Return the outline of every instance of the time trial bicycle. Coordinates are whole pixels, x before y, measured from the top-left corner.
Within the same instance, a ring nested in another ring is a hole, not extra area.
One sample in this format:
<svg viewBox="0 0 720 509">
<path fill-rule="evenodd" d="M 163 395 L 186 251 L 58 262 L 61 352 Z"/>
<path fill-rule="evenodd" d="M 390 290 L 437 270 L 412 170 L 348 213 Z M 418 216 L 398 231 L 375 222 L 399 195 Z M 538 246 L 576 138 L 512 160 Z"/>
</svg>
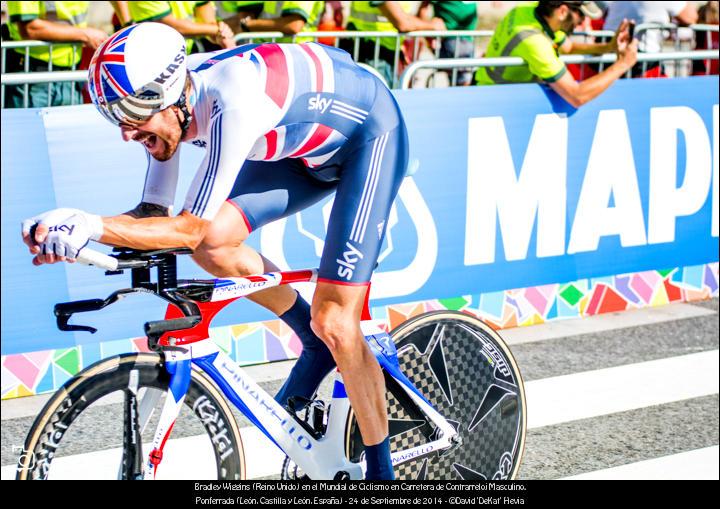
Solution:
<svg viewBox="0 0 720 509">
<path fill-rule="evenodd" d="M 131 271 L 131 287 L 115 291 L 105 299 L 92 299 L 56 304 L 54 311 L 60 330 L 96 332 L 95 328 L 68 323 L 74 314 L 99 310 L 134 292 L 148 293 L 169 302 L 164 319 L 144 323 L 149 353 L 127 353 L 100 360 L 66 382 L 45 405 L 28 433 L 17 467 L 17 479 L 83 478 L 106 475 L 120 479 L 153 479 L 170 462 L 182 461 L 184 466 L 208 465 L 212 473 L 192 474 L 230 480 L 246 479 L 246 460 L 239 425 L 232 413 L 228 400 L 286 455 L 280 477 L 286 479 L 362 480 L 365 471 L 364 448 L 355 416 L 347 398 L 341 374 L 336 372 L 331 400 L 299 401 L 294 397 L 283 407 L 210 339 L 209 326 L 214 317 L 231 302 L 271 286 L 316 281 L 317 270 L 283 271 L 239 278 L 178 280 L 177 256 L 192 253 L 187 248 L 146 251 L 118 249 L 111 256 L 85 249 L 77 260 L 105 269 L 108 275 Z M 428 312 L 410 319 L 388 333 L 371 321 L 366 298 L 362 327 L 367 341 L 381 366 L 386 384 L 392 459 L 397 479 L 453 480 L 511 479 L 517 475 L 523 453 L 526 430 L 526 404 L 522 378 L 512 354 L 495 330 L 471 314 L 449 311 Z M 203 440 L 192 444 L 186 457 L 173 456 L 171 431 Z"/>
</svg>

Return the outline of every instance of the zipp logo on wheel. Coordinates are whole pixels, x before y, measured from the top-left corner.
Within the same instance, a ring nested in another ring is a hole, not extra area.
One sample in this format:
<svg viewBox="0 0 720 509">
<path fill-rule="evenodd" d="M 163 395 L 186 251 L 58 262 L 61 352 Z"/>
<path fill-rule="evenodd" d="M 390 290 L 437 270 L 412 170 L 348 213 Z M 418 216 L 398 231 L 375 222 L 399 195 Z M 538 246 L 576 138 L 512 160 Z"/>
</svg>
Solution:
<svg viewBox="0 0 720 509">
<path fill-rule="evenodd" d="M 348 250 L 343 252 L 343 259 L 336 259 L 336 261 L 340 266 L 338 269 L 338 276 L 346 279 L 350 282 L 356 269 L 356 265 L 359 260 L 364 258 L 363 254 L 352 244 L 349 241 L 345 243 Z"/>
</svg>

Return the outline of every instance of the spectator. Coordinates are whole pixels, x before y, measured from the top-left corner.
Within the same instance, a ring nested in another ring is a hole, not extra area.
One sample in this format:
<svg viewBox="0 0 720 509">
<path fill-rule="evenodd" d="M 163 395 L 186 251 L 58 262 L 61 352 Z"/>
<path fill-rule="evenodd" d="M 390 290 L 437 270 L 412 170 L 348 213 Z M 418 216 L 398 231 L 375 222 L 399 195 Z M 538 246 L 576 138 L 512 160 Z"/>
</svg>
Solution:
<svg viewBox="0 0 720 509">
<path fill-rule="evenodd" d="M 2 41 L 11 40 L 9 32 L 8 23 L 8 19 L 6 1 L 2 1 L 0 4 L 0 37 Z"/>
<path fill-rule="evenodd" d="M 700 8 L 698 12 L 699 17 L 698 24 L 716 25 L 720 24 L 720 11 L 719 6 L 720 2 L 716 1 L 709 1 Z M 713 32 L 707 31 L 701 32 L 699 30 L 696 34 L 696 49 L 713 49 L 717 51 L 719 47 L 719 41 L 718 32 Z M 693 60 L 693 75 L 704 75 L 709 74 L 718 75 L 719 63 L 717 59 L 711 60 Z"/>
<path fill-rule="evenodd" d="M 519 6 L 509 11 L 497 28 L 487 48 L 486 57 L 518 56 L 525 60 L 528 66 L 514 67 L 496 67 L 480 68 L 476 74 L 477 84 L 545 82 L 571 105 L 576 108 L 597 97 L 615 81 L 632 68 L 637 59 L 637 41 L 630 41 L 627 20 L 621 25 L 609 43 L 583 43 L 571 41 L 567 36 L 587 17 L 601 16 L 601 10 L 592 2 L 579 2 L 541 1 L 537 3 Z M 601 73 L 580 82 L 575 81 L 558 55 L 559 50 L 568 53 L 599 54 L 616 51 L 618 55 L 617 61 Z"/>
<path fill-rule="evenodd" d="M 422 1 L 417 16 L 426 21 L 431 21 L 430 9 L 431 5 L 435 15 L 443 21 L 447 30 L 475 30 L 477 22 L 477 7 L 476 2 L 455 1 Z M 472 37 L 450 37 L 441 39 L 440 58 L 472 58 L 474 54 L 474 41 Z M 457 85 L 462 86 L 470 85 L 472 81 L 472 70 L 464 69 L 457 73 Z"/>
<path fill-rule="evenodd" d="M 243 31 L 258 32 L 269 32 L 278 31 L 291 36 L 303 31 L 316 31 L 324 9 L 324 1 L 268 1 L 263 3 L 263 11 L 257 19 L 247 18 L 241 20 L 240 25 Z M 315 40 L 311 37 L 296 38 L 294 42 L 303 42 Z M 283 38 L 278 42 L 292 42 L 292 37 Z"/>
<path fill-rule="evenodd" d="M 342 2 L 338 1 L 325 1 L 325 6 L 318 29 L 320 31 L 340 31 L 344 30 L 344 16 Z M 335 46 L 335 38 L 331 37 L 325 37 L 323 38 L 317 38 L 319 43 Z"/>
<path fill-rule="evenodd" d="M 128 25 L 132 24 L 132 17 L 131 17 L 127 1 L 111 1 L 110 4 L 112 5 L 114 13 L 112 20 L 113 28 L 115 32 Z"/>
<path fill-rule="evenodd" d="M 247 18 L 254 19 L 258 17 L 262 11 L 264 2 L 260 1 L 223 1 L 221 4 L 223 10 L 231 15 L 224 19 L 224 21 L 232 30 L 234 33 L 241 32 L 242 28 L 240 25 L 240 21 Z"/>
<path fill-rule="evenodd" d="M 9 28 L 10 35 L 13 40 L 38 40 L 52 42 L 81 42 L 93 51 L 107 38 L 107 33 L 87 26 L 87 17 L 89 2 L 73 2 L 9 1 L 7 5 L 10 23 Z M 26 62 L 24 48 L 6 52 L 6 72 L 24 72 L 26 64 L 31 72 L 48 71 L 52 65 L 52 70 L 70 70 L 80 62 L 82 52 L 71 44 L 53 46 L 52 57 L 48 47 L 34 47 L 29 49 L 29 58 Z M 50 84 L 43 83 L 28 86 L 28 107 L 59 106 L 79 102 L 81 83 L 64 82 Z M 6 107 L 15 108 L 24 106 L 24 86 L 6 86 Z"/>
<path fill-rule="evenodd" d="M 412 2 L 387 1 L 352 1 L 347 29 L 359 31 L 405 32 L 420 30 L 445 30 L 445 24 L 440 18 L 435 17 L 428 21 L 419 18 L 408 13 Z M 394 37 L 360 39 L 358 61 L 372 65 L 389 84 L 393 83 L 396 45 L 401 43 Z M 339 46 L 354 55 L 354 39 L 344 39 Z M 376 39 L 380 46 L 377 60 L 375 56 Z"/>
<path fill-rule="evenodd" d="M 686 26 L 697 22 L 698 16 L 697 10 L 692 2 L 682 1 L 614 1 L 609 4 L 604 29 L 615 30 L 620 26 L 624 19 L 632 20 L 638 25 L 642 24 L 659 23 L 664 24 L 672 22 Z M 639 51 L 646 53 L 657 53 L 662 51 L 664 37 L 662 29 L 646 29 L 638 32 L 637 37 L 639 41 Z M 656 61 L 637 64 L 632 71 L 633 76 L 657 77 L 661 75 L 660 63 Z"/>
<path fill-rule="evenodd" d="M 195 39 L 207 38 L 220 48 L 231 48 L 235 46 L 234 35 L 231 29 L 224 22 L 215 20 L 215 6 L 212 2 L 178 1 L 132 1 L 127 3 L 132 20 L 136 23 L 148 21 L 154 21 L 166 24 L 175 29 L 186 38 L 188 54 L 203 51 L 204 47 L 196 48 Z"/>
</svg>

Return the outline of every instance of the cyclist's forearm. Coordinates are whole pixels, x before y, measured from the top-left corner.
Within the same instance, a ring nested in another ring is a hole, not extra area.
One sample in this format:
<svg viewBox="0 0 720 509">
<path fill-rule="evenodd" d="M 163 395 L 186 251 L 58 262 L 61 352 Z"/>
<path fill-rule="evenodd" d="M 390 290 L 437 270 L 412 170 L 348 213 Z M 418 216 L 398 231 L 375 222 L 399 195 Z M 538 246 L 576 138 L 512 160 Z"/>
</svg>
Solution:
<svg viewBox="0 0 720 509">
<path fill-rule="evenodd" d="M 103 218 L 103 234 L 99 241 L 104 244 L 144 250 L 184 247 L 195 249 L 204 237 L 210 222 L 199 218 L 183 211 L 179 216 L 171 217 L 153 217 L 135 218 L 126 214 Z"/>
</svg>

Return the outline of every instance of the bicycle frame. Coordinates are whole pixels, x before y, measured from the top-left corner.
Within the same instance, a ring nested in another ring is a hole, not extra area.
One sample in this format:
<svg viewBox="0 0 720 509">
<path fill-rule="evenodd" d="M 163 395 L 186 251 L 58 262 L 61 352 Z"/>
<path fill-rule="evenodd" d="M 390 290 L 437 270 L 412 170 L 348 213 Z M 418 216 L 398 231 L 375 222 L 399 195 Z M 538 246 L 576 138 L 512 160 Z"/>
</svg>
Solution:
<svg viewBox="0 0 720 509">
<path fill-rule="evenodd" d="M 326 433 L 318 440 L 234 362 L 209 339 L 208 327 L 215 315 L 230 302 L 260 290 L 279 285 L 300 282 L 315 282 L 317 277 L 315 270 L 270 273 L 242 278 L 226 278 L 214 280 L 214 288 L 210 302 L 198 303 L 203 318 L 201 322 L 191 329 L 166 333 L 159 339 L 158 345 L 165 350 L 166 368 L 170 376 L 169 389 L 154 437 L 152 451 L 147 455 L 145 479 L 153 479 L 162 458 L 162 452 L 171 432 L 189 387 L 192 364 L 203 370 L 218 386 L 231 402 L 278 447 L 312 479 L 333 479 L 338 473 L 346 472 L 350 479 L 363 479 L 366 468 L 365 462 L 352 463 L 345 456 L 344 436 L 350 405 L 340 373 L 336 374 Z M 391 453 L 393 465 L 398 465 L 450 447 L 455 444 L 456 430 L 420 393 L 400 371 L 395 347 L 389 335 L 368 321 L 370 317 L 366 297 L 362 328 L 369 345 L 381 366 L 402 388 L 416 406 L 440 431 L 438 439 L 414 448 Z M 178 307 L 169 305 L 166 320 L 184 316 Z M 149 416 L 141 414 L 148 405 L 140 404 L 140 422 L 147 422 Z M 223 443 L 221 433 L 211 438 L 217 443 Z"/>
</svg>

